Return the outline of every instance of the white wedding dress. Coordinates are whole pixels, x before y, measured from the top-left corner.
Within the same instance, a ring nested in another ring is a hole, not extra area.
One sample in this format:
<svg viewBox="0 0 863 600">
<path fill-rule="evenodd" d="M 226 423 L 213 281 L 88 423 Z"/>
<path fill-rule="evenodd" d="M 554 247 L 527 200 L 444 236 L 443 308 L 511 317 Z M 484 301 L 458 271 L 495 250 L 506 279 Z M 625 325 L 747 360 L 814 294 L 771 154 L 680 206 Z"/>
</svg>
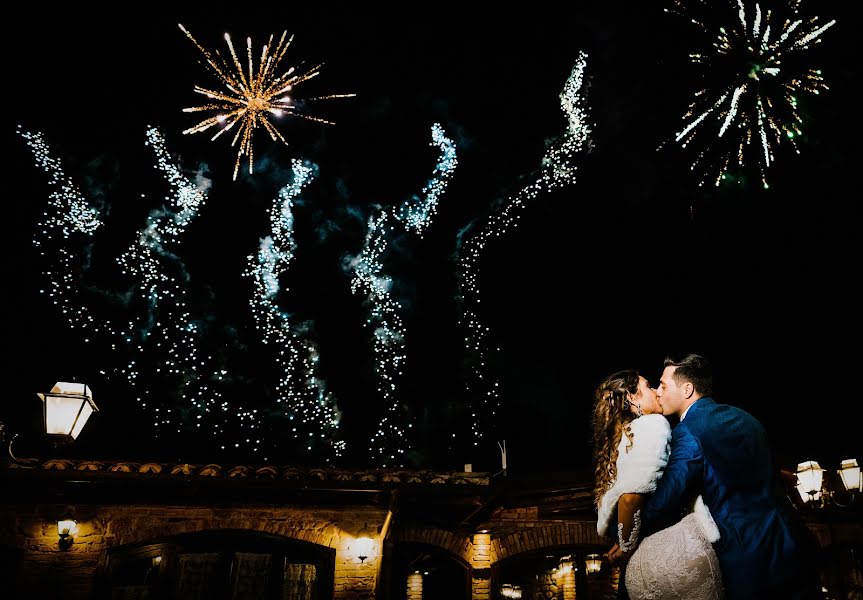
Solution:
<svg viewBox="0 0 863 600">
<path fill-rule="evenodd" d="M 639 542 L 626 567 L 625 581 L 626 589 L 631 600 L 722 600 L 724 596 L 719 563 L 711 543 L 719 540 L 719 532 L 707 508 L 699 495 L 691 512 L 675 525 L 654 533 Z M 667 420 L 659 413 L 640 417 L 631 422 L 630 428 L 633 434 L 632 446 L 627 450 L 629 439 L 624 435 L 618 448 L 617 479 L 601 499 L 597 524 L 598 535 L 606 536 L 610 528 L 614 531 L 622 529 L 622 525 L 614 524 L 618 501 L 621 495 L 627 493 L 647 494 L 655 490 L 657 482 L 662 475 L 669 459 L 671 432 Z M 640 527 L 640 515 L 637 511 L 631 539 L 619 542 L 624 546 L 637 540 Z"/>
</svg>

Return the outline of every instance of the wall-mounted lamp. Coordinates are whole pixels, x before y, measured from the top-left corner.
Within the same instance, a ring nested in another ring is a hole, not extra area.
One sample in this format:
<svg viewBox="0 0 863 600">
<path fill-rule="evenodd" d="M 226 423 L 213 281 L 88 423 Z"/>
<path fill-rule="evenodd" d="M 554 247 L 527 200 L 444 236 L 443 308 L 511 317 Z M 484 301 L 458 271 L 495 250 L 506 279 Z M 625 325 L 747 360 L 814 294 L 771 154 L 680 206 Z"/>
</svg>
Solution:
<svg viewBox="0 0 863 600">
<path fill-rule="evenodd" d="M 501 597 L 508 599 L 522 599 L 522 590 L 521 586 L 506 583 L 502 585 L 500 589 L 500 593 Z"/>
<path fill-rule="evenodd" d="M 77 522 L 72 519 L 62 519 L 57 521 L 57 527 L 61 545 L 68 545 L 72 543 L 74 539 L 74 536 L 78 530 Z"/>
<path fill-rule="evenodd" d="M 832 501 L 836 506 L 847 507 L 852 502 L 857 494 L 861 491 L 861 471 L 855 458 L 842 460 L 840 468 L 836 471 L 843 486 L 829 485 L 824 475 L 826 471 L 815 461 L 806 461 L 798 464 L 796 473 L 797 479 L 796 489 L 804 503 L 822 508 L 826 506 L 828 501 Z M 837 493 L 843 493 L 848 497 L 847 501 L 843 501 L 837 498 Z"/>
<path fill-rule="evenodd" d="M 361 562 L 361 565 L 370 556 L 374 545 L 373 537 L 374 535 L 369 528 L 367 522 L 358 533 L 354 543 L 354 551 Z"/>
<path fill-rule="evenodd" d="M 594 573 L 598 573 L 601 569 L 602 562 L 599 554 L 593 553 L 587 555 L 586 560 L 586 572 L 589 574 Z"/>
</svg>

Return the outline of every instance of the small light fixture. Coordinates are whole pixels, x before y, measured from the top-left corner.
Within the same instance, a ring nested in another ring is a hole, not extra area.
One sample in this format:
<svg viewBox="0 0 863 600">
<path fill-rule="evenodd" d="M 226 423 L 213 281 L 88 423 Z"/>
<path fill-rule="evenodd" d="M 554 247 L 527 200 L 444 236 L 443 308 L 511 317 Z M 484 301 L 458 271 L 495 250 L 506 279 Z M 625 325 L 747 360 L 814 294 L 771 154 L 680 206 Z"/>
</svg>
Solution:
<svg viewBox="0 0 863 600">
<path fill-rule="evenodd" d="M 586 570 L 588 574 L 600 572 L 601 568 L 601 564 L 602 564 L 600 555 L 595 553 L 587 554 L 586 561 Z"/>
<path fill-rule="evenodd" d="M 841 467 L 838 471 L 846 491 L 863 491 L 863 481 L 861 481 L 861 470 L 855 458 L 846 459 L 841 462 Z"/>
<path fill-rule="evenodd" d="M 521 586 L 517 585 L 513 585 L 512 588 L 511 597 L 515 600 L 520 600 L 522 597 L 522 590 Z"/>
<path fill-rule="evenodd" d="M 817 493 L 820 497 L 823 479 L 823 475 L 824 471 L 816 461 L 806 461 L 798 464 L 796 473 L 798 482 L 797 487 L 804 501 L 814 501 Z"/>
<path fill-rule="evenodd" d="M 559 574 L 564 575 L 575 571 L 571 555 L 565 555 L 560 558 L 559 565 Z"/>
<path fill-rule="evenodd" d="M 362 565 L 370 555 L 374 543 L 372 537 L 373 535 L 370 530 L 367 523 L 366 523 L 358 533 L 354 543 L 354 550 L 357 556 L 360 560 Z"/>
<path fill-rule="evenodd" d="M 63 519 L 57 521 L 58 534 L 60 538 L 61 542 L 70 542 L 78 530 L 77 523 L 74 519 Z"/>
<path fill-rule="evenodd" d="M 45 432 L 58 443 L 70 442 L 75 440 L 91 415 L 99 410 L 93 401 L 92 390 L 84 383 L 57 382 L 50 392 L 37 394 L 43 402 Z"/>
<path fill-rule="evenodd" d="M 512 598 L 513 590 L 513 585 L 508 583 L 501 585 L 500 593 L 502 597 L 507 599 Z"/>
<path fill-rule="evenodd" d="M 803 503 L 816 508 L 823 509 L 832 504 L 842 509 L 847 508 L 855 501 L 856 497 L 863 488 L 861 481 L 861 471 L 856 458 L 849 458 L 841 461 L 840 467 L 836 472 L 841 480 L 841 486 L 836 479 L 825 479 L 825 472 L 816 461 L 807 461 L 799 464 L 797 470 L 797 483 L 795 487 L 800 495 Z"/>
</svg>

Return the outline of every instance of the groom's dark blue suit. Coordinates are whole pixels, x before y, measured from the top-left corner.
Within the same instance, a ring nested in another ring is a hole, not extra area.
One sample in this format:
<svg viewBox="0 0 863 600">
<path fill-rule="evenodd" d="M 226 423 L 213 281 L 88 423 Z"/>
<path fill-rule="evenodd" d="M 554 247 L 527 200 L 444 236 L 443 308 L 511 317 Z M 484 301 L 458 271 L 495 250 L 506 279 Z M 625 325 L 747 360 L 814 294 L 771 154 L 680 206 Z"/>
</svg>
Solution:
<svg viewBox="0 0 863 600">
<path fill-rule="evenodd" d="M 648 535 L 675 523 L 694 498 L 701 494 L 718 527 L 721 539 L 713 545 L 720 563 L 728 600 L 820 598 L 820 586 L 817 573 L 815 539 L 799 518 L 786 495 L 774 465 L 765 430 L 759 421 L 743 410 L 704 397 L 692 404 L 682 421 L 673 429 L 670 459 L 664 474 L 642 511 L 643 535 Z"/>
</svg>

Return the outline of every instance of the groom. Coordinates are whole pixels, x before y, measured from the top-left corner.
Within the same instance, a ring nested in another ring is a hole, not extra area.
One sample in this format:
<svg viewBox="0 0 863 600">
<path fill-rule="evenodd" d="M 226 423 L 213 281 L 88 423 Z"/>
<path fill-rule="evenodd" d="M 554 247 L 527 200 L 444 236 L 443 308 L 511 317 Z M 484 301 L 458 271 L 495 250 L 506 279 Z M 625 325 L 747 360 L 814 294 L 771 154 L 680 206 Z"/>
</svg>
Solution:
<svg viewBox="0 0 863 600">
<path fill-rule="evenodd" d="M 681 420 L 673 430 L 669 463 L 653 494 L 649 497 L 642 513 L 642 537 L 674 524 L 697 495 L 701 493 L 722 535 L 714 545 L 721 567 L 727 599 L 801 599 L 820 598 L 820 584 L 817 569 L 817 544 L 786 496 L 773 464 L 765 430 L 759 421 L 743 410 L 715 402 L 712 398 L 712 374 L 707 359 L 691 354 L 679 360 L 666 358 L 657 394 L 665 416 L 676 415 Z"/>
</svg>

